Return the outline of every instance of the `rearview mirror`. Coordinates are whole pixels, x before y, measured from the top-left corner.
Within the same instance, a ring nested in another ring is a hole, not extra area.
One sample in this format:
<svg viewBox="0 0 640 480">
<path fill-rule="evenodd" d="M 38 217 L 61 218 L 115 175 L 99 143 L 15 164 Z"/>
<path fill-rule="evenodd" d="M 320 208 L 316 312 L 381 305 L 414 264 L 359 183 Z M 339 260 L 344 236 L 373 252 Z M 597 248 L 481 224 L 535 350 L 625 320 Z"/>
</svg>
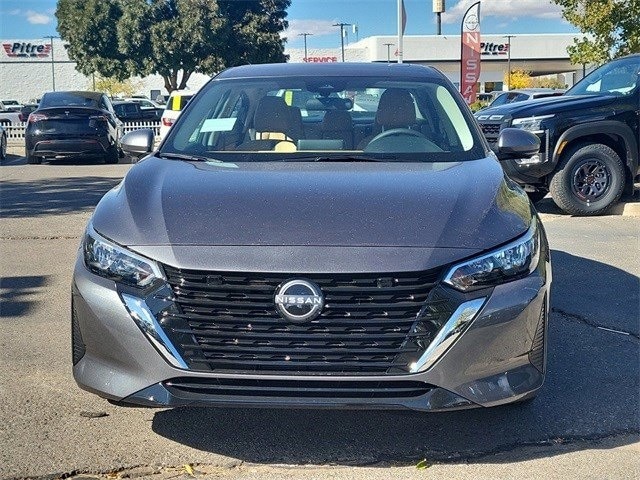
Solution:
<svg viewBox="0 0 640 480">
<path fill-rule="evenodd" d="M 121 147 L 124 152 L 135 157 L 140 157 L 149 153 L 153 150 L 155 135 L 154 131 L 151 129 L 140 129 L 128 133 L 121 138 Z"/>
<path fill-rule="evenodd" d="M 499 160 L 506 160 L 531 157 L 540 151 L 540 141 L 539 137 L 532 133 L 527 131 L 515 128 L 505 128 L 500 132 L 497 143 L 497 149 L 496 154 Z"/>
</svg>

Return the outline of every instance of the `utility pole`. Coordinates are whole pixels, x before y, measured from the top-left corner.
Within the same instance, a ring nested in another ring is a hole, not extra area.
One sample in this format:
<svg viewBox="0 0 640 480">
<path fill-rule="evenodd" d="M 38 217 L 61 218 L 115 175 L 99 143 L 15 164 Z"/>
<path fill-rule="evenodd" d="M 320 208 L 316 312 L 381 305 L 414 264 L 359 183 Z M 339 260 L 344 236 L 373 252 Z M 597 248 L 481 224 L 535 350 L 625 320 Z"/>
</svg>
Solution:
<svg viewBox="0 0 640 480">
<path fill-rule="evenodd" d="M 304 61 L 307 62 L 307 57 L 308 59 L 307 52 L 307 36 L 311 36 L 314 34 L 310 33 L 301 33 L 297 35 L 299 36 L 303 36 L 304 38 Z"/>
<path fill-rule="evenodd" d="M 344 23 L 340 22 L 340 23 L 333 24 L 333 26 L 338 27 L 340 27 L 341 47 L 341 54 L 342 62 L 346 61 L 345 60 L 344 51 L 344 28 L 345 26 L 349 26 L 353 25 L 349 23 Z"/>
<path fill-rule="evenodd" d="M 384 44 L 387 48 L 387 63 L 390 63 L 390 47 L 396 45 L 393 43 L 384 43 Z"/>
<path fill-rule="evenodd" d="M 508 49 L 507 53 L 508 57 L 508 63 L 507 82 L 507 90 L 510 90 L 510 86 L 511 64 L 511 38 L 515 38 L 515 35 L 507 35 L 502 38 L 507 38 L 508 42 Z"/>
<path fill-rule="evenodd" d="M 52 80 L 52 89 L 55 93 L 56 90 L 55 81 L 55 71 L 54 56 L 54 52 L 53 39 L 56 38 L 61 38 L 57 36 L 46 36 L 43 38 L 47 38 L 50 39 L 51 58 Z"/>
</svg>

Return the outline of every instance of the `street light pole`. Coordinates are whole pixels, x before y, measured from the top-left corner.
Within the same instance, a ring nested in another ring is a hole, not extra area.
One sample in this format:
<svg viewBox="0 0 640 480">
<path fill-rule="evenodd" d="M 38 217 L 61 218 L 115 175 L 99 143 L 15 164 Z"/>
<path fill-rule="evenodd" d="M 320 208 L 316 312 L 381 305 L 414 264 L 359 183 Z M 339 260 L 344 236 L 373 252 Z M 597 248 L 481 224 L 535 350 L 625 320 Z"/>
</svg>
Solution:
<svg viewBox="0 0 640 480">
<path fill-rule="evenodd" d="M 502 38 L 507 38 L 508 42 L 508 50 L 507 48 L 508 62 L 507 83 L 507 88 L 508 92 L 510 89 L 511 63 L 511 38 L 515 38 L 515 35 L 507 35 Z"/>
<path fill-rule="evenodd" d="M 390 47 L 396 44 L 392 43 L 384 43 L 384 44 L 387 48 L 387 63 L 390 63 Z"/>
<path fill-rule="evenodd" d="M 333 26 L 338 27 L 340 27 L 341 47 L 341 57 L 343 63 L 345 61 L 344 50 L 344 28 L 345 26 L 349 26 L 353 25 L 349 23 L 344 23 L 340 22 L 340 23 L 333 24 Z"/>
<path fill-rule="evenodd" d="M 304 61 L 307 62 L 307 57 L 308 59 L 307 52 L 307 36 L 311 36 L 314 34 L 310 33 L 301 33 L 297 35 L 299 36 L 303 36 L 304 38 Z"/>
<path fill-rule="evenodd" d="M 51 58 L 52 80 L 52 88 L 54 92 L 56 91 L 55 80 L 54 52 L 53 39 L 56 38 L 61 38 L 57 36 L 47 36 L 44 38 L 49 38 L 50 40 Z"/>
</svg>

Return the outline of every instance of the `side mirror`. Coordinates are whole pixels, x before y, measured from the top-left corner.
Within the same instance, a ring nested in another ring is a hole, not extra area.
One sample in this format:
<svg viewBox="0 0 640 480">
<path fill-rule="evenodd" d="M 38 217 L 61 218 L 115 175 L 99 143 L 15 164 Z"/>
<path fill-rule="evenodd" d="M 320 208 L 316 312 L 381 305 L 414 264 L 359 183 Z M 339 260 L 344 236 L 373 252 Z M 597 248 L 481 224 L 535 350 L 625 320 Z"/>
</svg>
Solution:
<svg viewBox="0 0 640 480">
<path fill-rule="evenodd" d="M 505 128 L 500 132 L 497 143 L 497 149 L 496 154 L 499 160 L 506 160 L 531 157 L 540 151 L 540 141 L 539 137 L 532 133 L 527 131 L 515 128 Z"/>
<path fill-rule="evenodd" d="M 140 157 L 149 153 L 153 150 L 155 135 L 154 131 L 151 129 L 140 129 L 128 133 L 121 138 L 121 147 L 124 152 L 135 157 Z"/>
</svg>

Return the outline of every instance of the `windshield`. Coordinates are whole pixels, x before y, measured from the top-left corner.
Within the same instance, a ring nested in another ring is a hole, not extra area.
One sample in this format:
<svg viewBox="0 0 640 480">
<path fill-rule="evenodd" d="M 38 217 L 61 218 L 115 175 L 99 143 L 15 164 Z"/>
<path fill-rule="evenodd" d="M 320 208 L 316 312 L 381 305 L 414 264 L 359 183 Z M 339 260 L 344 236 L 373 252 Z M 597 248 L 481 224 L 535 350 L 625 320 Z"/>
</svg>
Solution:
<svg viewBox="0 0 640 480">
<path fill-rule="evenodd" d="M 634 91 L 638 84 L 638 77 L 640 70 L 640 57 L 636 56 L 608 63 L 593 71 L 565 93 L 565 95 L 600 95 L 604 94 L 629 95 Z"/>
<path fill-rule="evenodd" d="M 228 161 L 319 161 L 323 159 L 394 161 L 460 161 L 484 157 L 483 145 L 458 94 L 442 80 L 409 81 L 372 77 L 266 77 L 213 80 L 194 98 L 170 132 L 160 151 L 167 157 L 171 154 L 190 155 L 201 158 Z"/>
</svg>

